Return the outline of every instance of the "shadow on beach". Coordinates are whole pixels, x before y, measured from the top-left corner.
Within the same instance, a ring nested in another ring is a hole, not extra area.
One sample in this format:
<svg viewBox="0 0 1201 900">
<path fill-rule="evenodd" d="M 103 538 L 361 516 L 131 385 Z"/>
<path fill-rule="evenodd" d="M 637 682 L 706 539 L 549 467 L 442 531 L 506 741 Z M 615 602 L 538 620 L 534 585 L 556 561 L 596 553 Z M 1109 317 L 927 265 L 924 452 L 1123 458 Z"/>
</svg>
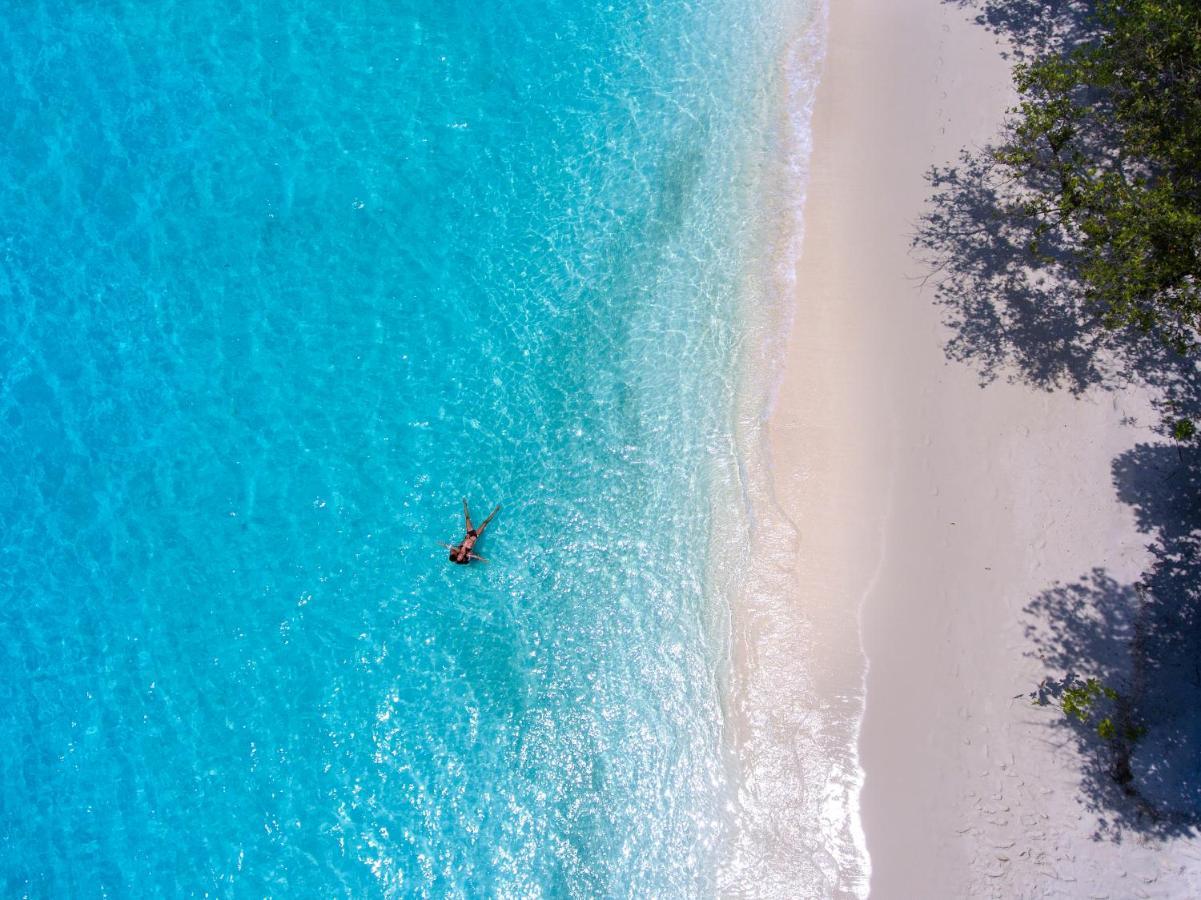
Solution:
<svg viewBox="0 0 1201 900">
<path fill-rule="evenodd" d="M 1048 52 L 1060 51 L 1088 40 L 1094 33 L 1091 24 L 1091 15 L 1095 5 L 1089 0 L 943 0 L 947 4 L 974 11 L 976 23 L 999 35 L 1006 41 L 1006 51 L 1001 55 L 1008 59 L 1023 60 Z"/>
<path fill-rule="evenodd" d="M 1086 764 L 1082 782 L 1086 805 L 1098 818 L 1097 838 L 1120 840 L 1126 832 L 1161 838 L 1196 833 L 1201 827 L 1201 450 L 1172 441 L 1161 424 L 1161 440 L 1140 444 L 1112 460 L 1112 479 L 1118 499 L 1132 507 L 1154 562 L 1136 584 L 1121 584 L 1108 574 L 1103 561 L 1073 584 L 1055 584 L 1031 600 L 1025 609 L 1031 652 L 1047 666 L 1047 677 L 1031 695 L 1035 702 L 1059 705 L 1066 691 L 1095 679 L 1113 691 L 1097 705 L 1107 705 L 1115 727 L 1107 737 L 1098 733 L 1096 715 L 1083 722 L 1066 715 L 1057 719 L 1058 727 L 1072 730 Z M 925 265 L 925 282 L 949 329 L 946 357 L 974 368 L 983 387 L 999 378 L 1043 391 L 1111 391 L 1137 384 L 1150 390 L 1165 422 L 1201 412 L 1201 379 L 1196 362 L 1173 351 L 1156 337 L 1106 331 L 1088 308 L 1068 266 L 1073 248 L 1062 236 L 1042 235 L 1034 252 L 1035 223 L 1015 213 L 1012 190 L 987 147 L 963 152 L 956 163 L 930 170 L 931 197 L 913 238 L 914 256 Z M 1090 38 L 1090 3 L 1067 0 L 943 0 L 975 13 L 976 21 L 1011 46 L 1010 58 L 1020 60 L 1068 49 Z"/>
<path fill-rule="evenodd" d="M 1052 673 L 1031 696 L 1039 704 L 1061 703 L 1065 688 L 1091 677 L 1116 690 L 1117 697 L 1084 723 L 1067 715 L 1056 720 L 1057 727 L 1071 729 L 1086 761 L 1082 784 L 1088 808 L 1098 816 L 1097 836 L 1118 839 L 1127 829 L 1159 837 L 1193 834 L 1201 825 L 1201 622 L 1201 449 L 1142 443 L 1113 460 L 1112 471 L 1117 497 L 1134 508 L 1140 532 L 1148 535 L 1153 564 L 1137 584 L 1119 583 L 1100 566 L 1072 584 L 1056 585 L 1042 592 L 1025 607 L 1031 650 Z M 1099 716 L 1109 713 L 1116 724 L 1114 736 L 1103 738 L 1096 729 Z"/>
</svg>

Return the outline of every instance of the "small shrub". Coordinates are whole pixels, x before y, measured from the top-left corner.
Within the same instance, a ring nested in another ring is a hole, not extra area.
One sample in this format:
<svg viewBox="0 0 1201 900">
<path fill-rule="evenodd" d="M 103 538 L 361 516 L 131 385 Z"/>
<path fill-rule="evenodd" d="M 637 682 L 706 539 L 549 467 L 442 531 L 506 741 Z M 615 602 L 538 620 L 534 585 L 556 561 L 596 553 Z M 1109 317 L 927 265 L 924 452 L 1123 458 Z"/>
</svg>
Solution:
<svg viewBox="0 0 1201 900">
<path fill-rule="evenodd" d="M 1197 430 L 1196 424 L 1190 419 L 1186 418 L 1180 418 L 1172 425 L 1172 435 L 1175 440 L 1182 443 L 1190 441 L 1196 436 Z"/>
<path fill-rule="evenodd" d="M 1120 699 L 1119 693 L 1113 688 L 1105 685 L 1095 678 L 1090 678 L 1084 681 L 1078 680 L 1064 687 L 1061 699 L 1061 706 L 1065 715 L 1076 720 L 1082 724 L 1088 724 L 1099 712 L 1098 707 L 1105 701 L 1109 701 L 1105 705 L 1116 705 Z M 1104 715 L 1097 720 L 1095 731 L 1103 740 L 1111 741 L 1119 737 L 1119 729 L 1113 715 Z M 1130 725 L 1120 730 L 1121 735 L 1128 741 L 1135 741 L 1142 731 Z"/>
<path fill-rule="evenodd" d="M 1103 685 L 1097 678 L 1091 678 L 1086 681 L 1078 681 L 1064 689 L 1060 704 L 1065 714 L 1076 719 L 1082 723 L 1087 723 L 1091 716 L 1093 708 L 1097 701 L 1102 697 L 1115 701 L 1119 698 L 1115 690 Z"/>
</svg>

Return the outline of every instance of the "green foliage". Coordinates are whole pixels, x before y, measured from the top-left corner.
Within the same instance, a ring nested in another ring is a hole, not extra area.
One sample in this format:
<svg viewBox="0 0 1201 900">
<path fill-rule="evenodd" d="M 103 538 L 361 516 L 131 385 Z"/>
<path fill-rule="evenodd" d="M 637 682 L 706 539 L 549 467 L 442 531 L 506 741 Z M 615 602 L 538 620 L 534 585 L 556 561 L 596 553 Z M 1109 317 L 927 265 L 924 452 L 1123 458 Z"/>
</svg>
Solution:
<svg viewBox="0 0 1201 900">
<path fill-rule="evenodd" d="M 1172 437 L 1179 442 L 1184 443 L 1190 441 L 1196 437 L 1197 431 L 1196 424 L 1191 420 L 1186 418 L 1182 418 L 1175 421 L 1172 426 Z"/>
<path fill-rule="evenodd" d="M 1147 729 L 1131 720 L 1128 709 L 1129 704 L 1119 692 L 1095 678 L 1081 680 L 1070 676 L 1059 684 L 1059 707 L 1063 709 L 1064 715 L 1084 725 L 1097 721 L 1093 729 L 1100 739 L 1115 744 L 1118 752 L 1129 753 L 1131 747 L 1147 733 Z M 1031 695 L 1039 705 L 1045 702 L 1045 695 L 1039 691 Z"/>
<path fill-rule="evenodd" d="M 1087 723 L 1091 717 L 1093 708 L 1097 701 L 1102 697 L 1115 701 L 1119 698 L 1115 689 L 1102 685 L 1097 678 L 1091 678 L 1086 681 L 1078 682 L 1065 688 L 1061 700 L 1061 705 L 1065 714 L 1076 719 L 1082 723 Z"/>
<path fill-rule="evenodd" d="M 1070 263 L 1104 324 L 1111 328 L 1130 326 L 1159 333 L 1180 351 L 1196 350 L 1201 322 L 1201 4 L 1193 0 L 1100 0 L 1097 9 L 1099 39 L 1067 54 L 1046 56 L 1016 70 L 1016 83 L 1021 96 L 1011 140 L 997 152 L 997 160 L 1030 189 L 1014 210 L 1036 220 L 1036 244 L 1054 228 L 1067 235 L 1075 253 Z"/>
</svg>

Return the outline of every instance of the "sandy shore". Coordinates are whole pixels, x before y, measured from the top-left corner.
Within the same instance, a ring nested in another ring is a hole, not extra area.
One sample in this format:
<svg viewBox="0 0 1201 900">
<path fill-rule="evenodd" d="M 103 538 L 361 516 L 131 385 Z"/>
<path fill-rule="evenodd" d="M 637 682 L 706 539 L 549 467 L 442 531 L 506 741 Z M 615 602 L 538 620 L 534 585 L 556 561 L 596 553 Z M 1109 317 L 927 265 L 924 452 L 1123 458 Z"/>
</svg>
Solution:
<svg viewBox="0 0 1201 900">
<path fill-rule="evenodd" d="M 825 74 L 818 94 L 804 246 L 797 282 L 796 311 L 781 388 L 769 426 L 776 502 L 800 532 L 792 583 L 817 674 L 813 692 L 844 712 L 860 705 L 861 644 L 869 664 L 859 753 L 866 776 L 860 800 L 874 897 L 1061 896 L 1067 897 L 1196 896 L 1201 890 L 1201 864 L 1194 844 L 1110 828 L 1089 800 L 1078 749 L 1055 707 L 1034 707 L 1026 697 L 1048 673 L 1034 637 L 1041 626 L 1028 604 L 1058 582 L 1075 583 L 1099 566 L 1120 583 L 1134 582 L 1147 564 L 1146 539 L 1113 488 L 1112 460 L 1147 436 L 1154 421 L 1145 393 L 1041 390 L 1004 377 L 983 388 L 975 368 L 946 358 L 947 331 L 909 244 L 932 190 L 923 173 L 993 139 L 1011 98 L 1010 65 L 996 36 L 974 21 L 977 10 L 937 0 L 838 0 L 832 4 Z M 858 893 L 852 881 L 834 892 Z"/>
</svg>

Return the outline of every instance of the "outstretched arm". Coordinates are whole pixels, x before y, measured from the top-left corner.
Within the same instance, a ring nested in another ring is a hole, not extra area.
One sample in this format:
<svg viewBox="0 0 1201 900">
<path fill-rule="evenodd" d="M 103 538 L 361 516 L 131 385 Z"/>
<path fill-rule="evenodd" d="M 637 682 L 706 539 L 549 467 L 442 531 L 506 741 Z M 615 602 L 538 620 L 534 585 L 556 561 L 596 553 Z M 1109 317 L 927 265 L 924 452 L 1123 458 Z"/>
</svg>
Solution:
<svg viewBox="0 0 1201 900">
<path fill-rule="evenodd" d="M 465 520 L 466 531 L 471 532 L 473 528 L 468 509 L 468 505 L 466 499 L 462 498 L 463 509 Z"/>
<path fill-rule="evenodd" d="M 478 533 L 482 535 L 482 534 L 489 523 L 501 508 L 502 507 L 498 504 L 495 509 L 491 512 L 478 529 Z"/>
<path fill-rule="evenodd" d="M 484 558 L 476 554 L 473 552 L 469 552 L 470 559 L 486 563 L 489 561 Z"/>
</svg>

